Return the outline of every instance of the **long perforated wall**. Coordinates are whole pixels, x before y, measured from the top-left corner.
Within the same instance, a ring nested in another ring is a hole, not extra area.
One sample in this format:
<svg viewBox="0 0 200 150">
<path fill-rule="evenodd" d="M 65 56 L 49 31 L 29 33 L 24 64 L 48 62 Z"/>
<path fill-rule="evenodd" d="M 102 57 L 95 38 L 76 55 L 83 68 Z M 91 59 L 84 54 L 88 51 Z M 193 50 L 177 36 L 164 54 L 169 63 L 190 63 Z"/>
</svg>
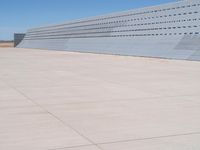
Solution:
<svg viewBox="0 0 200 150">
<path fill-rule="evenodd" d="M 171 58 L 177 59 L 200 60 L 200 0 L 186 0 L 167 4 L 122 12 L 96 17 L 73 21 L 62 24 L 51 26 L 37 28 L 28 30 L 28 31 L 24 39 L 18 46 L 24 48 L 33 48 L 57 50 L 76 51 L 85 52 L 113 54 L 154 57 Z"/>
</svg>

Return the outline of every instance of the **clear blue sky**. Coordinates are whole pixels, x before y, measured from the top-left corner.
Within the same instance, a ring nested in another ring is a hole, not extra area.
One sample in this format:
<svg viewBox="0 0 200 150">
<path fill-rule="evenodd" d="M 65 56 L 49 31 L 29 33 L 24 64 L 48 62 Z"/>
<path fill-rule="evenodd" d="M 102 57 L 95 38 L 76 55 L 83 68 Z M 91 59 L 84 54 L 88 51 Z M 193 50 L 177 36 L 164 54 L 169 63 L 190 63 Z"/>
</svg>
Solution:
<svg viewBox="0 0 200 150">
<path fill-rule="evenodd" d="M 13 39 L 13 32 L 26 32 L 27 29 L 38 26 L 52 24 L 61 23 L 72 19 L 76 19 L 84 17 L 88 17 L 98 15 L 125 10 L 147 6 L 165 3 L 174 1 L 176 0 L 1 0 L 0 5 L 0 40 L 6 40 Z"/>
</svg>

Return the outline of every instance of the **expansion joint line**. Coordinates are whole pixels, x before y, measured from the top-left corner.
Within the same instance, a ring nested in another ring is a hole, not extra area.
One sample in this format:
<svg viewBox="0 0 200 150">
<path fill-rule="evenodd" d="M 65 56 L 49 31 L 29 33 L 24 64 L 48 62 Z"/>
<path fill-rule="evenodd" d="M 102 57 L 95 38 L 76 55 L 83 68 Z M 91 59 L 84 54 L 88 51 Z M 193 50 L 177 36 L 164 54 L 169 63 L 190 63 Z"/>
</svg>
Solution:
<svg viewBox="0 0 200 150">
<path fill-rule="evenodd" d="M 81 133 L 76 129 L 69 124 L 65 122 L 58 117 L 54 114 L 49 111 L 45 108 L 36 102 L 31 98 L 21 91 L 15 87 L 14 87 L 10 85 L 9 86 L 22 95 L 34 104 L 39 107 L 44 111 L 46 112 L 60 122 L 65 126 L 66 126 L 71 129 L 75 132 L 80 136 L 86 140 L 90 143 L 95 146 L 101 150 L 102 150 L 101 147 L 100 147 L 94 142 L 90 139 Z"/>
</svg>

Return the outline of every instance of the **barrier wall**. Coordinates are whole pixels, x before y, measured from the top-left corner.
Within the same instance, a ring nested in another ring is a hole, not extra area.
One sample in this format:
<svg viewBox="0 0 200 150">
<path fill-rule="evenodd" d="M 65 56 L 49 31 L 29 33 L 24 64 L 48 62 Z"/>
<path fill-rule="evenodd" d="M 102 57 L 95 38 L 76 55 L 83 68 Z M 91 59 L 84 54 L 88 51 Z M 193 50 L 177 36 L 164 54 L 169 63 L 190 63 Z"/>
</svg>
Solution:
<svg viewBox="0 0 200 150">
<path fill-rule="evenodd" d="M 37 28 L 28 30 L 28 31 L 24 39 L 17 47 L 30 48 L 34 48 L 56 50 L 60 50 L 84 52 L 114 54 L 140 56 L 155 57 L 192 60 L 200 60 L 200 0 L 194 0 L 186 1 L 187 0 L 156 6 L 116 13 L 95 17 L 68 22 L 62 24 Z"/>
<path fill-rule="evenodd" d="M 25 35 L 24 33 L 14 33 L 14 47 L 15 47 L 19 44 L 20 44 L 23 39 L 24 39 Z"/>
</svg>

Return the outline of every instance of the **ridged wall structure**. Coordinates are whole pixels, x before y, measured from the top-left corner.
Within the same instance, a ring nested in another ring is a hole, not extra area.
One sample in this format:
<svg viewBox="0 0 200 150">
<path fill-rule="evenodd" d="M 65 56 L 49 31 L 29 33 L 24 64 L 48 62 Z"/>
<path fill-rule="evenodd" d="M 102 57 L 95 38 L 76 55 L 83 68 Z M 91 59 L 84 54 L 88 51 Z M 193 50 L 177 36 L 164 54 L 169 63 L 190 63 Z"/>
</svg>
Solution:
<svg viewBox="0 0 200 150">
<path fill-rule="evenodd" d="M 63 24 L 36 28 L 28 30 L 24 39 L 18 46 L 22 48 L 31 48 L 55 50 L 62 50 L 80 52 L 102 53 L 107 54 L 113 54 L 137 56 L 157 57 L 164 58 L 194 60 L 200 60 L 200 0 L 186 0 L 151 7 L 149 7 L 111 14 L 95 17 L 67 22 Z"/>
<path fill-rule="evenodd" d="M 14 33 L 14 47 L 17 47 L 18 44 L 21 43 L 22 40 L 24 39 L 25 35 L 24 33 Z"/>
</svg>

